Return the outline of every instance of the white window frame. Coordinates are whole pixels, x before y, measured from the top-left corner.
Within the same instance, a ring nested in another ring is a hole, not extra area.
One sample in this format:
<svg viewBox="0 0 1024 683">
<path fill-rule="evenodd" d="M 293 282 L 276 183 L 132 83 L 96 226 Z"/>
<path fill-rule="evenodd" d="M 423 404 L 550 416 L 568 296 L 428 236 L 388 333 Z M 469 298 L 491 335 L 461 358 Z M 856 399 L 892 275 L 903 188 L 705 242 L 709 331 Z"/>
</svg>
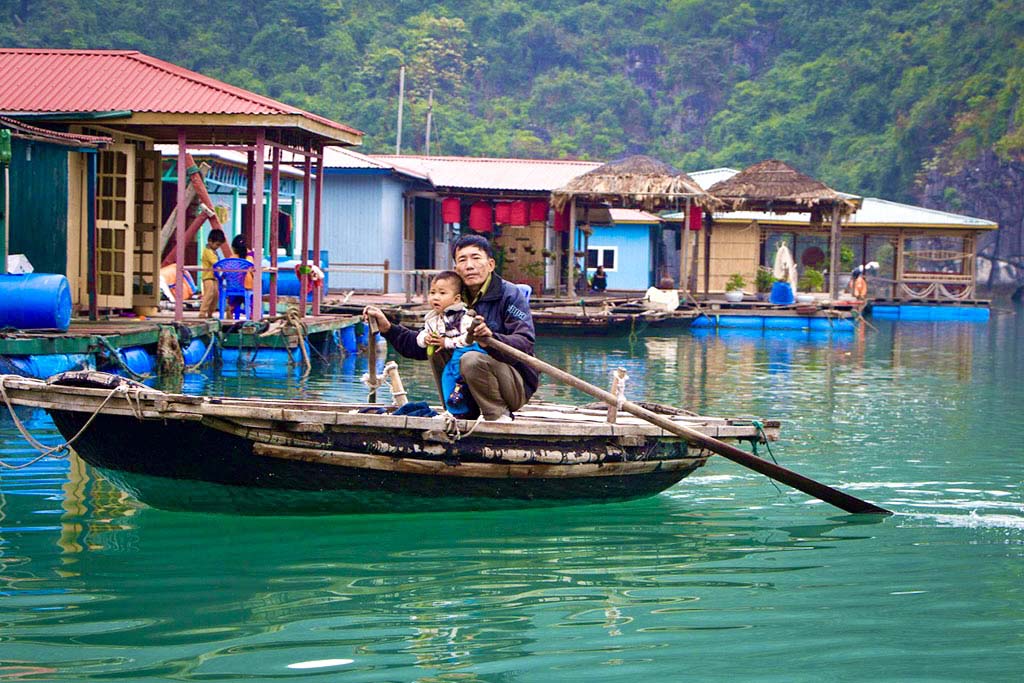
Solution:
<svg viewBox="0 0 1024 683">
<path fill-rule="evenodd" d="M 619 259 L 618 252 L 620 247 L 616 246 L 587 245 L 587 255 L 592 250 L 597 252 L 597 265 L 602 265 L 604 261 L 604 252 L 611 252 L 613 257 L 613 262 L 615 266 L 611 268 L 606 267 L 605 272 L 615 273 L 619 271 L 618 267 Z M 585 255 L 584 266 L 587 271 L 596 270 L 596 265 L 593 269 L 586 265 L 588 260 Z"/>
</svg>

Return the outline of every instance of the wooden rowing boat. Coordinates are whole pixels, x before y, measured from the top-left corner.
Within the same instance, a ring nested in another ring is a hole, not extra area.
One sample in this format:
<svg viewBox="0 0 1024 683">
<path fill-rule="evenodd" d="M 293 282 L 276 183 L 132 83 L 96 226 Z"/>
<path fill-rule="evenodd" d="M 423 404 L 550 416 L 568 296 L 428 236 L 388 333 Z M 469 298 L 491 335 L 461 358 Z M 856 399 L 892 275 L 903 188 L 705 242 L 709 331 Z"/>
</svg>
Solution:
<svg viewBox="0 0 1024 683">
<path fill-rule="evenodd" d="M 118 486 L 144 502 L 158 508 L 260 514 L 317 514 L 474 509 L 622 501 L 662 492 L 703 465 L 710 453 L 655 425 L 621 413 L 610 424 L 607 409 L 530 402 L 507 424 L 394 414 L 395 406 L 169 394 L 104 372 L 67 372 L 45 381 L 8 375 L 0 376 L 0 388 L 7 403 L 45 409 L 78 455 Z M 766 421 L 761 429 L 750 421 L 696 416 L 669 409 L 672 421 L 717 439 L 730 441 L 776 439 L 779 423 Z M 387 410 L 381 414 L 364 412 L 369 409 Z"/>
</svg>

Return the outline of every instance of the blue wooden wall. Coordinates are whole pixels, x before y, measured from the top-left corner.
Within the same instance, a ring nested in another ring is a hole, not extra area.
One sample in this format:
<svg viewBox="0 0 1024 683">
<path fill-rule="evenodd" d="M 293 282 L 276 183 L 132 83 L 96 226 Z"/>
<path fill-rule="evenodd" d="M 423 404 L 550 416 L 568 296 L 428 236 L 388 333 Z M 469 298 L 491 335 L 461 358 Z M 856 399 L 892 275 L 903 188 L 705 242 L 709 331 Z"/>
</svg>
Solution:
<svg viewBox="0 0 1024 683">
<path fill-rule="evenodd" d="M 402 269 L 403 193 L 407 187 L 389 175 L 338 172 L 328 168 L 324 177 L 324 195 L 322 204 L 321 229 L 322 248 L 328 250 L 330 261 L 334 263 L 370 263 L 379 264 L 388 259 L 392 269 Z M 333 291 L 353 289 L 379 291 L 382 286 L 382 275 L 331 272 L 330 287 Z M 388 291 L 403 292 L 401 276 L 391 276 Z"/>
<path fill-rule="evenodd" d="M 611 226 L 593 225 L 593 232 L 588 241 L 588 248 L 603 247 L 618 247 L 616 270 L 612 271 L 606 270 L 609 289 L 645 290 L 652 285 L 652 260 L 651 237 L 653 226 L 648 224 L 616 224 Z M 592 267 L 587 274 L 589 278 L 593 273 Z M 582 249 L 582 241 L 579 248 Z"/>
</svg>

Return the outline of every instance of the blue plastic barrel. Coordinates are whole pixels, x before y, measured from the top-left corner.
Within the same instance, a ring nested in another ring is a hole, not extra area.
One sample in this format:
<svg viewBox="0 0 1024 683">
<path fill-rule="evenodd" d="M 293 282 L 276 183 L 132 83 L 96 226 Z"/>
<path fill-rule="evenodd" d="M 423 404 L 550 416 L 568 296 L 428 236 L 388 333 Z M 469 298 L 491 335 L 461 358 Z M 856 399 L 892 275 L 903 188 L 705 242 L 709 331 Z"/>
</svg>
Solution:
<svg viewBox="0 0 1024 683">
<path fill-rule="evenodd" d="M 156 360 L 154 356 L 148 352 L 142 346 L 122 348 L 119 353 L 125 365 L 135 373 L 142 375 L 151 373 L 156 368 Z"/>
<path fill-rule="evenodd" d="M 70 289 L 67 278 L 62 274 L 30 273 L 28 274 L 0 274 L 0 327 L 12 327 L 20 329 L 55 329 L 65 332 L 70 326 L 72 302 Z"/>
<path fill-rule="evenodd" d="M 295 266 L 299 265 L 301 260 L 282 260 L 278 262 L 278 295 L 299 297 L 301 284 L 295 272 Z M 324 272 L 323 290 L 327 290 L 329 277 L 327 270 L 329 266 L 328 250 L 320 250 L 319 266 Z M 269 273 L 264 272 L 262 277 L 263 291 L 268 293 L 270 284 Z M 265 261 L 264 266 L 269 268 L 269 262 Z M 309 257 L 311 261 L 313 252 L 309 251 Z"/>
<path fill-rule="evenodd" d="M 341 344 L 345 352 L 349 354 L 354 354 L 358 352 L 358 347 L 355 326 L 349 326 L 347 327 L 341 328 Z"/>
<path fill-rule="evenodd" d="M 769 299 L 770 303 L 778 305 L 789 305 L 794 303 L 795 299 L 792 287 L 789 282 L 778 281 L 773 284 Z"/>
<path fill-rule="evenodd" d="M 207 345 L 201 338 L 193 338 L 190 343 L 183 351 L 183 358 L 186 365 L 191 366 L 195 365 L 206 357 Z"/>
<path fill-rule="evenodd" d="M 44 379 L 56 374 L 70 370 L 77 370 L 90 367 L 92 363 L 92 357 L 87 354 L 47 354 L 43 355 L 17 356 L 6 357 L 8 361 L 14 366 L 13 370 L 18 374 L 29 377 Z M 11 369 L 4 368 L 8 373 Z"/>
</svg>

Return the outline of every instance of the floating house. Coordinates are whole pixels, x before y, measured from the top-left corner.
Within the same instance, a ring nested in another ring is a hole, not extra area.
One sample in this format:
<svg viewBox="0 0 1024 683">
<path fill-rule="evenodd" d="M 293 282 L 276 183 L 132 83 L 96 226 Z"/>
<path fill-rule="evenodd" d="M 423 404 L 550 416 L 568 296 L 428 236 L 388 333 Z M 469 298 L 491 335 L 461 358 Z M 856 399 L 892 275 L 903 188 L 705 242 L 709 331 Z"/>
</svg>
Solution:
<svg viewBox="0 0 1024 683">
<path fill-rule="evenodd" d="M 38 153 L 24 163 L 45 165 L 47 170 L 19 171 L 29 177 L 53 173 L 50 183 L 11 181 L 20 193 L 11 196 L 12 207 L 55 203 L 68 206 L 49 215 L 42 227 L 25 208 L 11 209 L 11 243 L 27 254 L 48 254 L 40 263 L 70 278 L 74 305 L 96 317 L 100 309 L 150 308 L 158 303 L 163 221 L 173 208 L 163 203 L 163 163 L 157 144 L 175 144 L 183 151 L 194 147 L 232 150 L 246 155 L 246 173 L 252 178 L 245 203 L 250 242 L 259 257 L 266 251 L 270 260 L 270 309 L 276 310 L 276 263 L 278 234 L 265 219 L 263 193 L 251 189 L 264 186 L 270 176 L 270 216 L 280 211 L 280 164 L 289 161 L 303 170 L 303 197 L 313 196 L 314 166 L 322 163 L 324 147 L 360 145 L 361 131 L 135 51 L 18 49 L 0 49 L 0 116 L 51 131 L 56 135 L 91 136 L 97 146 L 85 145 L 66 153 Z M 303 204 L 302 231 L 299 257 L 306 260 L 309 247 L 319 252 L 320 203 L 315 201 Z M 190 175 L 185 153 L 177 156 L 175 206 L 187 207 L 186 188 Z M 185 262 L 186 210 L 180 210 L 173 223 L 177 263 Z M 262 301 L 262 277 L 255 277 L 254 294 Z M 180 320 L 184 311 L 179 297 L 174 316 Z M 256 258 L 256 271 L 262 271 L 262 258 Z M 255 307 L 254 318 L 262 316 L 262 306 Z"/>
<path fill-rule="evenodd" d="M 586 276 L 589 280 L 598 266 L 602 266 L 608 277 L 608 288 L 615 290 L 645 290 L 651 286 L 656 286 L 663 273 L 667 273 L 666 264 L 674 254 L 674 250 L 667 249 L 663 233 L 664 222 L 658 215 L 635 209 L 610 208 L 609 213 L 610 220 L 606 223 L 591 224 L 589 232 L 579 231 L 577 248 L 586 253 L 584 266 Z M 675 245 L 675 232 L 671 231 L 669 245 Z"/>
<path fill-rule="evenodd" d="M 869 279 L 869 299 L 880 301 L 971 301 L 975 295 L 976 242 L 978 234 L 998 228 L 995 222 L 880 199 L 839 193 L 859 203 L 856 210 L 843 215 L 839 225 L 838 282 L 855 266 L 873 261 L 879 264 L 878 272 Z M 800 274 L 811 268 L 831 275 L 832 265 L 830 254 L 831 226 L 827 216 L 817 211 L 786 211 L 716 211 L 707 231 L 697 240 L 695 281 L 704 294 L 722 293 L 732 272 L 741 274 L 748 283 L 753 283 L 759 266 L 771 267 L 778 246 L 785 243 L 794 258 Z M 735 169 L 721 168 L 691 173 L 691 177 L 708 190 L 737 175 Z"/>
<path fill-rule="evenodd" d="M 436 263 L 446 263 L 446 254 L 437 254 L 437 244 L 444 245 L 436 203 L 436 193 L 426 173 L 404 168 L 398 163 L 376 159 L 349 149 L 328 147 L 324 157 L 322 245 L 332 256 L 331 289 L 338 291 L 356 290 L 385 292 L 404 292 L 412 284 L 408 276 L 413 272 L 433 269 Z"/>
<path fill-rule="evenodd" d="M 598 167 L 599 163 L 583 161 L 479 158 L 407 155 L 371 155 L 371 159 L 406 174 L 414 174 L 429 181 L 430 189 L 407 192 L 407 207 L 403 221 L 403 269 L 444 269 L 450 266 L 449 247 L 456 235 L 471 231 L 489 236 L 496 247 L 501 275 L 512 281 L 530 284 L 536 292 L 553 287 L 559 276 L 559 255 L 569 248 L 569 226 L 551 211 L 549 201 L 551 192 L 577 176 Z"/>
</svg>

